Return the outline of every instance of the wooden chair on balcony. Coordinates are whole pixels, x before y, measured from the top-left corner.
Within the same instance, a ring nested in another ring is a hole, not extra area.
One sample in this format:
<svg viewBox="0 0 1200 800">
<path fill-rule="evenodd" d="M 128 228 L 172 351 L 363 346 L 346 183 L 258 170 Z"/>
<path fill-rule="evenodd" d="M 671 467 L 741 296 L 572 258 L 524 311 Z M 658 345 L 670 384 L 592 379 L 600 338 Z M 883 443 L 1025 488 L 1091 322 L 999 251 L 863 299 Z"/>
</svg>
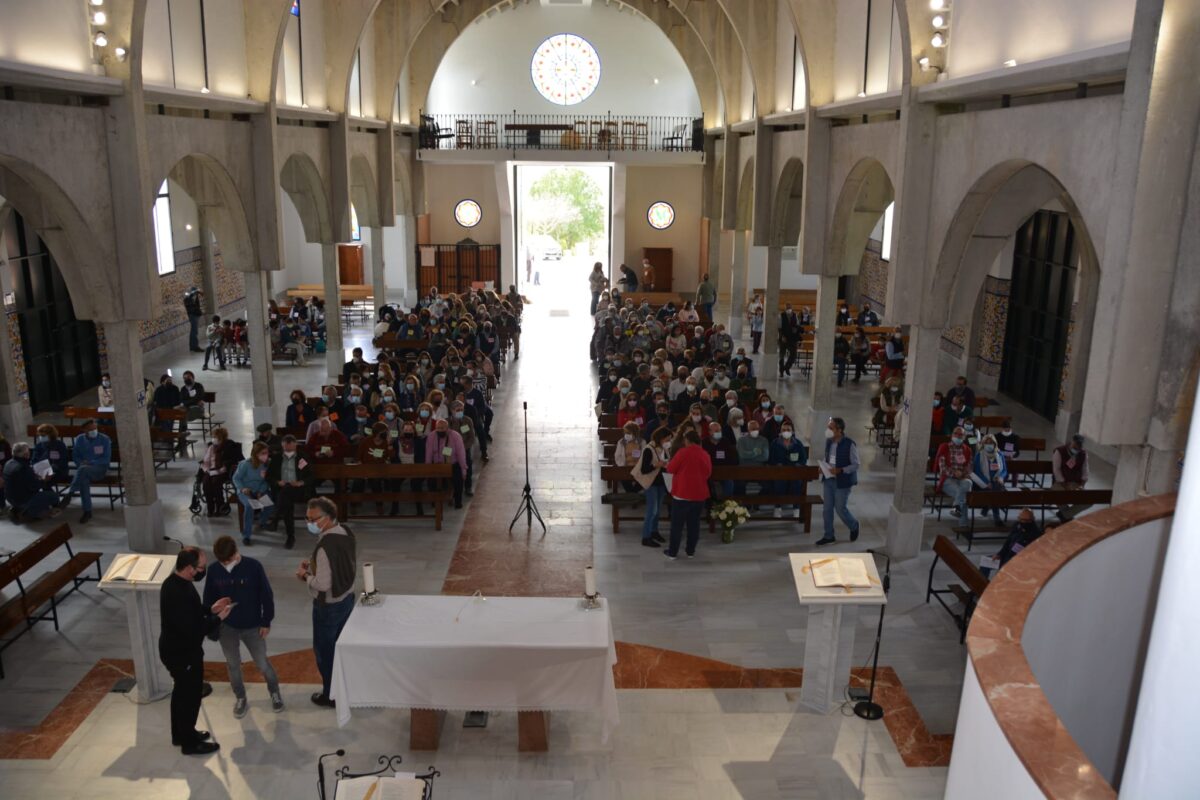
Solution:
<svg viewBox="0 0 1200 800">
<path fill-rule="evenodd" d="M 591 132 L 591 124 L 586 120 L 575 120 L 574 125 L 573 136 L 570 149 L 591 149 L 592 145 Z"/>
<path fill-rule="evenodd" d="M 596 149 L 606 149 L 606 145 L 602 144 L 602 139 L 604 132 L 604 126 L 602 121 L 592 119 L 589 123 L 589 146 Z"/>
<path fill-rule="evenodd" d="M 617 122 L 613 121 L 605 121 L 601 133 L 602 141 L 597 141 L 597 149 L 607 149 L 605 150 L 619 149 L 619 127 Z"/>
<path fill-rule="evenodd" d="M 631 121 L 623 121 L 621 124 L 620 148 L 624 150 L 632 150 L 636 149 L 636 130 L 635 123 Z"/>
<path fill-rule="evenodd" d="M 644 122 L 636 122 L 634 129 L 634 150 L 648 150 L 648 125 Z"/>
<path fill-rule="evenodd" d="M 476 146 L 481 149 L 496 149 L 498 146 L 498 128 L 496 120 L 484 120 L 476 123 Z"/>
<path fill-rule="evenodd" d="M 471 149 L 474 144 L 474 138 L 472 132 L 471 122 L 467 120 L 458 119 L 455 124 L 455 129 L 456 149 Z"/>
</svg>

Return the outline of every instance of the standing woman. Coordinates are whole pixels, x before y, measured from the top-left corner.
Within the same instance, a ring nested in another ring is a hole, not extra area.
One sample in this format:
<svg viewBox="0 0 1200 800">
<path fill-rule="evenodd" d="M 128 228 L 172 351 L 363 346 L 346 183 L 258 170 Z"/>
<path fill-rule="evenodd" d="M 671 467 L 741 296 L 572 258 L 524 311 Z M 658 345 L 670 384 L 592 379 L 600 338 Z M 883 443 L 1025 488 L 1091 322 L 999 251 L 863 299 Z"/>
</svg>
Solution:
<svg viewBox="0 0 1200 800">
<path fill-rule="evenodd" d="M 640 457 L 632 470 L 633 479 L 645 490 L 646 507 L 642 531 L 642 545 L 648 547 L 659 547 L 665 542 L 658 529 L 660 512 L 667 490 L 661 470 L 668 464 L 669 444 L 672 434 L 668 427 L 660 427 L 652 434 L 650 446 L 642 449 Z"/>
<path fill-rule="evenodd" d="M 601 294 L 608 285 L 609 281 L 603 273 L 603 267 L 601 262 L 595 262 L 592 272 L 589 275 L 589 284 L 591 295 L 590 315 L 595 315 Z"/>
</svg>

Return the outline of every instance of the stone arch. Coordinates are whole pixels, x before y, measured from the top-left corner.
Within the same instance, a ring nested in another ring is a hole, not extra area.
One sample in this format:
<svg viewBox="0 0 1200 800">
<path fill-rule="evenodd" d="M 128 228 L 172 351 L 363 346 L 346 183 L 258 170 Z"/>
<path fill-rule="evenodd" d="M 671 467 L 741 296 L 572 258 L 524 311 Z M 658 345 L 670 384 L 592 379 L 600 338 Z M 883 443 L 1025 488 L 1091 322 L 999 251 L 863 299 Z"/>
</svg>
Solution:
<svg viewBox="0 0 1200 800">
<path fill-rule="evenodd" d="M 168 177 L 181 187 L 196 204 L 206 227 L 214 233 L 220 248 L 223 262 L 227 268 L 241 272 L 251 272 L 257 270 L 257 253 L 245 206 L 229 171 L 215 157 L 194 153 L 180 159 L 163 175 L 154 176 L 152 187 L 156 190 Z"/>
<path fill-rule="evenodd" d="M 381 226 L 376 181 L 370 164 L 364 156 L 356 155 L 350 159 L 350 188 L 351 200 L 355 209 L 360 227 L 372 227 L 377 228 Z"/>
<path fill-rule="evenodd" d="M 394 160 L 394 184 L 395 200 L 394 204 L 396 216 L 402 216 L 412 214 L 413 210 L 411 182 L 407 160 L 404 154 L 398 151 Z"/>
<path fill-rule="evenodd" d="M 1035 162 L 1013 158 L 990 167 L 969 189 L 949 224 L 935 267 L 926 308 L 931 326 L 969 326 L 990 270 L 1007 242 L 1032 215 L 1053 201 L 1062 205 L 1075 231 L 1079 264 L 1078 284 L 1075 288 L 1076 313 L 1067 344 L 1069 367 L 1060 392 L 1060 434 L 1072 433 L 1082 406 L 1100 276 L 1100 263 L 1091 230 L 1074 198 L 1056 176 Z"/>
<path fill-rule="evenodd" d="M 801 232 L 804 180 L 804 164 L 800 158 L 793 157 L 786 162 L 783 168 L 775 195 L 770 232 L 770 246 L 797 246 Z"/>
<path fill-rule="evenodd" d="M 827 276 L 857 275 L 870 234 L 887 208 L 894 200 L 895 192 L 893 183 L 882 163 L 869 156 L 857 162 L 847 175 L 834 206 L 829 243 L 829 256 L 821 272 Z"/>
<path fill-rule="evenodd" d="M 68 194 L 40 169 L 20 159 L 0 154 L 0 197 L 17 210 L 43 241 L 55 259 L 71 297 L 77 318 L 98 321 L 120 320 L 123 306 L 118 278 L 114 272 L 115 252 L 110 241 L 99 235 L 91 228 Z"/>
<path fill-rule="evenodd" d="M 306 241 L 312 243 L 333 244 L 334 240 L 329 195 L 316 165 L 310 157 L 303 153 L 293 153 L 284 162 L 280 176 L 280 185 L 295 206 L 304 229 Z"/>
<path fill-rule="evenodd" d="M 735 225 L 735 229 L 739 231 L 748 231 L 753 229 L 754 221 L 754 194 L 755 172 L 755 160 L 752 156 L 744 166 L 741 175 L 738 192 Z"/>
</svg>

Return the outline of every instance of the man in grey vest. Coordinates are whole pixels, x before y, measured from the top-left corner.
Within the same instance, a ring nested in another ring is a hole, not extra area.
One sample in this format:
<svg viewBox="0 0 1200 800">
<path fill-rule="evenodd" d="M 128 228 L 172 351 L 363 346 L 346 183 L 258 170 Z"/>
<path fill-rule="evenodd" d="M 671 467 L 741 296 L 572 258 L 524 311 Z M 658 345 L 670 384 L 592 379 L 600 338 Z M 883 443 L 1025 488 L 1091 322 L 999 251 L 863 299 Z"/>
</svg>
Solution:
<svg viewBox="0 0 1200 800">
<path fill-rule="evenodd" d="M 857 474 L 860 464 L 856 443 L 844 435 L 845 423 L 841 417 L 831 417 L 827 425 L 823 459 L 823 471 L 827 468 L 830 474 L 822 479 L 824 536 L 815 544 L 819 546 L 835 543 L 833 520 L 835 511 L 850 531 L 850 541 L 856 541 L 859 534 L 859 523 L 848 510 L 847 503 L 852 487 L 857 484 Z"/>
<path fill-rule="evenodd" d="M 354 607 L 354 587 L 356 576 L 356 545 L 354 535 L 337 522 L 337 505 L 327 498 L 318 497 L 308 501 L 306 514 L 308 532 L 318 538 L 311 558 L 303 560 L 296 574 L 298 578 L 306 583 L 313 598 L 313 647 L 316 663 L 322 678 L 322 691 L 311 696 L 313 704 L 332 708 L 336 703 L 329 697 L 336 642 Z"/>
</svg>

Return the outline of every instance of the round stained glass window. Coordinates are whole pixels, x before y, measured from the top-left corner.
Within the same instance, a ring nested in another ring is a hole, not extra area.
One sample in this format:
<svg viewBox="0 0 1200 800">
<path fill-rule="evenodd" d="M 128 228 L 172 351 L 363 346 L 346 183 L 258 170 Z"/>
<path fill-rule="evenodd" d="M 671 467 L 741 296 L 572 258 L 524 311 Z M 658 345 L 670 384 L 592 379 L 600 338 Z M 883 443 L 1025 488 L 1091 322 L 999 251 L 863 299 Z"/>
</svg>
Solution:
<svg viewBox="0 0 1200 800">
<path fill-rule="evenodd" d="M 475 200 L 461 200 L 456 206 L 454 212 L 455 218 L 459 225 L 466 228 L 472 228 L 479 224 L 482 218 L 482 211 L 479 205 Z"/>
<path fill-rule="evenodd" d="M 601 63 L 597 52 L 591 43 L 576 34 L 561 33 L 552 36 L 543 41 L 534 52 L 531 64 L 532 79 L 537 90 L 544 98 L 553 103 L 564 106 L 577 104 L 588 98 L 595 91 L 601 75 Z"/>
<path fill-rule="evenodd" d="M 664 230 L 668 228 L 673 224 L 675 217 L 675 213 L 672 205 L 664 201 L 660 201 L 652 204 L 649 208 L 647 214 L 647 219 L 650 226 L 658 230 Z"/>
</svg>

